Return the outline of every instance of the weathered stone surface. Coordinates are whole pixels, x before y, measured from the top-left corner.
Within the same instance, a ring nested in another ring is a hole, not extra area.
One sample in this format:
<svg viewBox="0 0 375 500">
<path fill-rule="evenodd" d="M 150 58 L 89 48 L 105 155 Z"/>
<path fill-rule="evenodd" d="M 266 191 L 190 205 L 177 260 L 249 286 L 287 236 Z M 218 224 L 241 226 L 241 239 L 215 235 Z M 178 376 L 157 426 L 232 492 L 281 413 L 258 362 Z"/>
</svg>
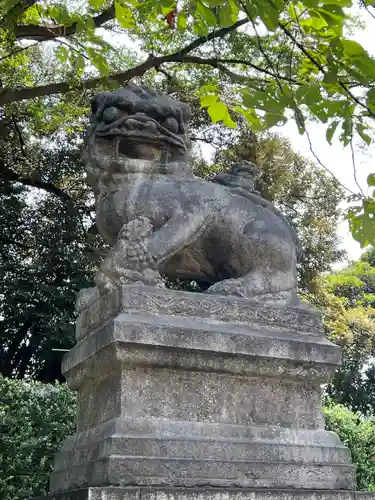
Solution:
<svg viewBox="0 0 375 500">
<path fill-rule="evenodd" d="M 375 494 L 371 493 L 351 491 L 325 490 L 309 490 L 261 489 L 233 488 L 229 489 L 219 488 L 147 488 L 125 487 L 108 487 L 87 488 L 65 493 L 56 494 L 33 500 L 375 500 Z"/>
<path fill-rule="evenodd" d="M 204 318 L 208 320 L 238 324 L 272 327 L 279 329 L 286 328 L 285 335 L 288 331 L 297 332 L 301 335 L 305 334 L 321 336 L 322 328 L 322 321 L 318 314 L 305 306 L 293 307 L 285 307 L 276 303 L 266 305 L 246 299 L 221 296 L 211 296 L 204 294 L 168 290 L 139 285 L 131 285 L 118 288 L 98 298 L 84 308 L 78 318 L 76 328 L 77 341 L 121 312 L 134 313 L 145 313 L 161 315 Z"/>
<path fill-rule="evenodd" d="M 64 357 L 63 372 L 69 385 L 78 391 L 77 434 L 67 439 L 57 457 L 51 480 L 51 492 L 87 486 L 118 485 L 222 486 L 350 489 L 355 485 L 354 471 L 348 451 L 333 433 L 325 431 L 321 408 L 321 385 L 329 380 L 340 361 L 340 350 L 321 335 L 318 317 L 306 308 L 262 307 L 247 300 L 157 289 L 140 285 L 130 285 L 100 298 L 81 312 L 82 321 L 78 330 L 79 343 Z"/>
<path fill-rule="evenodd" d="M 62 490 L 86 485 L 117 484 L 160 485 L 167 484 L 190 486 L 204 485 L 233 486 L 291 487 L 295 488 L 316 487 L 347 489 L 353 487 L 354 468 L 349 465 L 350 458 L 347 449 L 340 444 L 335 434 L 320 430 L 299 432 L 287 429 L 250 426 L 245 430 L 237 426 L 202 424 L 195 423 L 196 435 L 190 431 L 194 426 L 189 423 L 178 422 L 173 425 L 168 420 L 117 419 L 111 423 L 89 431 L 80 433 L 66 443 L 57 458 L 55 466 L 56 470 L 51 479 L 51 489 L 57 483 Z"/>
<path fill-rule="evenodd" d="M 84 156 L 88 178 L 96 197 L 96 224 L 103 239 L 113 248 L 99 269 L 96 282 L 101 294 L 123 284 L 140 281 L 146 285 L 159 280 L 159 272 L 171 278 L 195 279 L 210 285 L 209 293 L 255 297 L 259 300 L 282 300 L 286 303 L 296 302 L 296 236 L 287 219 L 268 201 L 260 197 L 255 190 L 255 167 L 246 163 L 233 165 L 231 171 L 217 175 L 211 182 L 194 176 L 189 163 L 188 121 L 190 114 L 189 106 L 147 88 L 129 84 L 124 89 L 98 94 L 92 102 L 92 113 L 86 139 Z M 132 226 L 147 228 L 134 235 L 134 239 L 124 236 Z"/>
</svg>

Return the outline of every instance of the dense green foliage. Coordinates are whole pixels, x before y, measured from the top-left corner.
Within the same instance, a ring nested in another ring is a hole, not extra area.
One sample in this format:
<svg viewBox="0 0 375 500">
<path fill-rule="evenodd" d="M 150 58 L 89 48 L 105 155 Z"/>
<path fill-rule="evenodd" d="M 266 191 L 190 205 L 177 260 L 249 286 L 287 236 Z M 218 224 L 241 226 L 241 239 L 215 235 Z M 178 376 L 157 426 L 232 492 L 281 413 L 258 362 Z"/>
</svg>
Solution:
<svg viewBox="0 0 375 500">
<path fill-rule="evenodd" d="M 12 182 L 4 178 L 0 184 L 0 201 L 2 209 L 0 215 L 0 372 L 5 376 L 16 376 L 21 378 L 26 375 L 46 381 L 53 381 L 60 378 L 61 352 L 52 349 L 71 348 L 74 338 L 74 305 L 76 290 L 89 285 L 93 266 L 90 249 L 97 237 L 88 230 L 93 223 L 90 217 L 90 208 L 93 202 L 87 186 L 83 183 L 83 168 L 79 160 L 78 142 L 74 143 L 74 137 L 55 143 L 55 148 L 43 147 L 35 141 L 25 143 L 25 148 L 21 150 L 15 138 L 10 134 L 0 142 L 7 169 L 11 166 Z"/>
<path fill-rule="evenodd" d="M 48 477 L 51 471 L 54 457 L 66 436 L 74 432 L 75 404 L 75 395 L 64 385 L 57 385 L 43 384 L 37 382 L 17 381 L 0 377 L 0 499 L 5 500 L 15 500 L 43 495 L 48 493 Z"/>
<path fill-rule="evenodd" d="M 7 116 L 25 114 L 32 118 L 32 127 L 45 131 L 61 127 L 70 128 L 84 110 L 91 90 L 98 87 L 114 87 L 132 79 L 136 81 L 154 79 L 165 80 L 169 89 L 180 88 L 188 81 L 189 93 L 198 98 L 213 122 L 221 122 L 232 128 L 244 118 L 255 133 L 294 119 L 301 133 L 305 133 L 310 119 L 319 120 L 324 126 L 328 142 L 335 136 L 351 150 L 357 137 L 369 146 L 372 142 L 375 113 L 375 59 L 353 37 L 353 28 L 361 25 L 353 16 L 353 8 L 359 4 L 353 0 L 183 0 L 177 3 L 173 0 L 88 0 L 83 2 L 59 0 L 4 0 L 0 7 L 0 68 L 2 83 L 0 102 Z M 375 239 L 374 197 L 353 191 L 348 216 L 353 236 L 363 245 Z M 364 18 L 373 21 L 373 1 L 363 1 L 361 13 Z M 375 185 L 374 174 L 367 179 L 370 186 Z M 138 50 L 131 49 L 130 40 Z"/>
<path fill-rule="evenodd" d="M 375 351 L 375 284 L 374 250 L 363 255 L 363 260 L 355 262 L 340 271 L 318 279 L 315 284 L 314 292 L 307 295 L 308 300 L 322 313 L 327 337 L 343 347 L 343 362 L 341 367 L 337 372 L 333 382 L 328 389 L 328 393 L 334 400 L 366 415 L 375 415 L 375 400 L 374 383 L 375 371 L 373 362 Z"/>
<path fill-rule="evenodd" d="M 356 466 L 357 488 L 361 491 L 375 491 L 375 464 L 374 460 L 375 454 L 375 417 L 367 419 L 360 415 L 349 410 L 342 405 L 339 405 L 328 402 L 323 411 L 326 423 L 326 428 L 337 433 L 344 445 L 348 447 L 351 453 L 353 462 Z"/>
</svg>

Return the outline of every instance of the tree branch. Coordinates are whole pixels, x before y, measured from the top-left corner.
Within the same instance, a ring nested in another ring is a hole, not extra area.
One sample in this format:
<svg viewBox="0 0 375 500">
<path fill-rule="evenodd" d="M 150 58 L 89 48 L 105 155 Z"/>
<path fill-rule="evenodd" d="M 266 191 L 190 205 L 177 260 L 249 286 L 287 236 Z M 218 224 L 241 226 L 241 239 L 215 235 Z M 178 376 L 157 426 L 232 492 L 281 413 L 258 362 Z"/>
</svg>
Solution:
<svg viewBox="0 0 375 500">
<path fill-rule="evenodd" d="M 218 59 L 210 58 L 206 59 L 198 57 L 192 56 L 185 56 L 182 60 L 176 62 L 181 62 L 199 64 L 204 64 L 216 67 L 221 67 L 221 65 L 230 64 L 239 64 L 244 65 L 250 67 L 255 70 L 265 74 L 275 79 L 279 79 L 287 81 L 298 85 L 302 85 L 302 83 L 286 76 L 276 75 L 271 71 L 265 68 L 260 67 L 254 64 L 250 61 L 239 59 Z M 241 75 L 236 75 L 234 76 L 245 79 L 248 77 Z"/>
<path fill-rule="evenodd" d="M 25 250 L 29 250 L 33 248 L 32 246 L 24 244 L 24 243 L 8 238 L 7 238 L 2 235 L 0 235 L 0 242 L 3 244 L 8 245 L 12 245 L 16 246 Z"/>
<path fill-rule="evenodd" d="M 66 37 L 75 34 L 77 30 L 77 23 L 75 22 L 69 26 L 63 25 L 39 25 L 33 24 L 15 26 L 15 36 L 17 40 L 24 39 L 30 39 L 38 41 L 45 40 L 50 40 L 59 37 Z M 97 28 L 114 18 L 115 14 L 114 4 L 97 16 L 93 17 L 93 21 L 96 28 Z"/>
<path fill-rule="evenodd" d="M 319 70 L 322 74 L 326 74 L 326 71 L 323 65 L 319 63 L 307 49 L 299 42 L 297 40 L 291 32 L 281 23 L 278 24 L 282 30 L 294 43 L 301 51 Z M 375 118 L 375 113 L 358 98 L 348 89 L 344 83 L 339 80 L 337 82 L 339 85 L 352 100 L 367 111 L 371 117 Z"/>
<path fill-rule="evenodd" d="M 235 30 L 240 26 L 247 23 L 248 19 L 243 19 L 238 21 L 228 28 L 224 28 L 210 33 L 206 36 L 197 39 L 185 47 L 169 55 L 157 57 L 150 57 L 142 63 L 132 68 L 122 72 L 105 77 L 94 78 L 73 84 L 65 82 L 54 83 L 35 87 L 17 89 L 5 88 L 0 90 L 0 106 L 13 102 L 60 93 L 66 93 L 73 90 L 78 90 L 94 88 L 100 84 L 104 84 L 110 82 L 125 83 L 133 78 L 141 76 L 152 68 L 156 68 L 165 63 L 178 62 L 182 63 L 187 62 L 193 62 L 185 59 L 188 53 L 209 41 L 215 38 L 220 38 Z"/>
<path fill-rule="evenodd" d="M 183 55 L 187 54 L 205 43 L 211 40 L 218 38 L 223 38 L 227 34 L 236 30 L 236 29 L 249 22 L 248 17 L 243 19 L 239 20 L 231 26 L 214 31 L 213 31 L 206 36 L 203 36 L 197 39 L 183 49 L 178 52 L 179 55 Z"/>
<path fill-rule="evenodd" d="M 29 177 L 24 177 L 16 173 L 11 170 L 0 160 L 0 177 L 4 178 L 10 181 L 17 182 L 26 186 L 41 189 L 52 194 L 56 196 L 76 209 L 74 202 L 70 195 L 61 189 L 51 183 L 39 180 L 35 178 Z"/>
</svg>

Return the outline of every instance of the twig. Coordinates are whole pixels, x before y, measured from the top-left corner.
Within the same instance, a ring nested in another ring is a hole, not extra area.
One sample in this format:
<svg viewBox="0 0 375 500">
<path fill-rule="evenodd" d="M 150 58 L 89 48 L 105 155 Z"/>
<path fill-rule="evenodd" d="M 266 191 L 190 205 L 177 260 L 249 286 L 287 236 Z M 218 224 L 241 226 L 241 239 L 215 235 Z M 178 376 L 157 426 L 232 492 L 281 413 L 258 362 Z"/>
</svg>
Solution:
<svg viewBox="0 0 375 500">
<path fill-rule="evenodd" d="M 326 71 L 323 65 L 319 63 L 301 43 L 297 41 L 293 34 L 281 23 L 278 24 L 283 31 L 295 44 L 305 55 L 319 70 L 321 73 L 325 75 Z M 367 105 L 362 102 L 348 89 L 344 83 L 339 80 L 337 82 L 347 95 L 356 103 L 367 111 L 369 115 L 375 118 L 375 114 Z"/>
<path fill-rule="evenodd" d="M 355 193 L 350 189 L 340 182 L 333 172 L 325 165 L 324 165 L 315 152 L 313 148 L 311 138 L 309 133 L 305 126 L 305 133 L 307 137 L 309 143 L 309 147 L 310 151 L 320 166 L 332 176 L 341 187 L 350 193 L 355 196 L 357 196 L 357 193 Z"/>
<path fill-rule="evenodd" d="M 357 177 L 357 172 L 355 158 L 355 154 L 353 144 L 353 135 L 351 135 L 350 144 L 352 160 L 353 170 L 353 176 L 356 184 L 362 196 L 365 197 L 364 193 L 360 185 L 359 184 Z"/>
<path fill-rule="evenodd" d="M 38 41 L 34 43 L 20 48 L 1 57 L 0 56 L 0 61 L 2 61 L 7 58 L 11 57 L 19 53 L 35 46 L 39 44 L 41 42 L 39 41 Z"/>
<path fill-rule="evenodd" d="M 369 10 L 369 6 L 365 4 L 367 3 L 363 2 L 362 5 L 368 13 L 373 19 L 375 19 L 375 15 Z"/>
<path fill-rule="evenodd" d="M 229 59 L 203 58 L 195 56 L 186 56 L 175 62 L 181 62 L 197 64 L 204 64 L 216 67 L 227 64 L 240 64 L 248 66 L 253 69 L 260 72 L 270 76 L 274 79 L 278 78 L 289 82 L 298 85 L 303 85 L 299 81 L 278 75 L 267 69 L 258 66 L 249 61 L 241 59 Z M 239 79 L 244 79 L 251 78 L 244 75 L 238 75 L 234 73 L 232 74 Z M 227 68 L 225 68 L 228 72 Z"/>
<path fill-rule="evenodd" d="M 89 57 L 85 54 L 87 53 L 83 53 L 78 49 L 72 45 L 67 42 L 67 41 L 56 38 L 52 40 L 54 41 L 61 44 L 66 46 L 72 50 L 80 55 L 81 55 L 87 60 L 89 60 Z"/>
<path fill-rule="evenodd" d="M 299 215 L 298 211 L 296 209 L 285 202 L 283 201 L 279 201 L 279 205 L 280 204 L 284 206 L 293 211 L 297 215 Z"/>
<path fill-rule="evenodd" d="M 241 26 L 249 22 L 249 18 L 245 18 L 238 21 L 230 26 L 216 31 L 215 29 L 206 36 L 200 37 L 187 46 L 183 49 L 178 52 L 183 55 L 188 53 L 202 45 L 208 41 L 212 40 L 216 38 L 223 38 L 227 34 L 234 31 Z"/>
<path fill-rule="evenodd" d="M 12 115 L 12 121 L 16 131 L 19 139 L 20 147 L 22 154 L 26 159 L 29 159 L 27 153 L 26 155 L 25 146 L 25 141 L 24 141 L 22 133 L 19 127 L 14 115 Z"/>
<path fill-rule="evenodd" d="M 209 144 L 212 142 L 211 140 L 203 137 L 194 136 L 190 136 L 190 140 L 194 141 L 198 141 L 205 142 Z"/>
<path fill-rule="evenodd" d="M 22 39 L 32 39 L 40 41 L 49 40 L 63 36 L 66 37 L 76 33 L 78 25 L 75 21 L 70 25 L 40 25 L 36 24 L 20 25 L 15 26 L 15 36 L 17 40 Z M 92 18 L 95 27 L 98 28 L 115 17 L 115 12 L 114 5 L 112 5 L 96 16 Z"/>
</svg>

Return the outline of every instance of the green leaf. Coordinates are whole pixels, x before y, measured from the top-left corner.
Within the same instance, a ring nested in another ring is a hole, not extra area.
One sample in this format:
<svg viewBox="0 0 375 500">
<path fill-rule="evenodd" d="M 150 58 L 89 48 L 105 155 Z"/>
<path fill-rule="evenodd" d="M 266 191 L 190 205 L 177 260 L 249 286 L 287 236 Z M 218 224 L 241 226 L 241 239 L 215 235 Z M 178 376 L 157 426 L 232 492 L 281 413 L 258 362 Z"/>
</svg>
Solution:
<svg viewBox="0 0 375 500">
<path fill-rule="evenodd" d="M 234 122 L 229 113 L 228 108 L 225 113 L 223 119 L 223 124 L 231 128 L 236 128 L 236 122 Z"/>
<path fill-rule="evenodd" d="M 219 21 L 220 27 L 228 27 L 235 23 L 237 21 L 238 17 L 238 12 L 239 12 L 238 8 L 234 2 L 228 2 L 221 7 L 219 11 Z"/>
<path fill-rule="evenodd" d="M 271 4 L 267 4 L 267 8 L 265 9 L 262 8 L 261 12 L 259 12 L 259 15 L 262 21 L 265 25 L 269 31 L 276 31 L 279 25 L 279 13 Z"/>
<path fill-rule="evenodd" d="M 209 29 L 206 23 L 202 20 L 198 20 L 193 23 L 193 28 L 194 32 L 201 36 L 205 36 L 209 33 Z"/>
<path fill-rule="evenodd" d="M 356 129 L 360 136 L 367 145 L 370 145 L 372 141 L 371 137 L 367 134 L 364 132 L 369 128 L 367 127 L 361 123 L 360 123 L 356 125 Z"/>
<path fill-rule="evenodd" d="M 324 28 L 326 28 L 328 24 L 327 23 L 321 16 L 317 17 L 313 16 L 315 17 L 311 17 L 304 20 L 300 20 L 299 24 L 303 27 L 311 27 L 315 29 L 316 31 L 320 31 Z"/>
<path fill-rule="evenodd" d="M 375 175 L 374 173 L 370 173 L 372 174 L 369 174 L 367 178 L 367 182 L 368 186 L 375 186 Z"/>
<path fill-rule="evenodd" d="M 78 78 L 81 78 L 85 70 L 86 63 L 85 59 L 82 54 L 79 54 L 76 58 L 75 63 L 75 67 Z"/>
<path fill-rule="evenodd" d="M 344 147 L 348 145 L 352 137 L 352 120 L 349 118 L 345 118 L 342 123 L 342 132 L 340 136 L 340 139 L 344 146 Z"/>
<path fill-rule="evenodd" d="M 222 102 L 216 102 L 216 103 L 208 107 L 208 113 L 212 121 L 215 123 L 224 119 L 225 116 L 228 111 L 227 106 Z"/>
<path fill-rule="evenodd" d="M 375 112 L 375 88 L 371 88 L 367 93 L 366 99 L 367 107 L 373 112 Z"/>
<path fill-rule="evenodd" d="M 332 5 L 336 5 L 342 7 L 350 7 L 353 5 L 351 0 L 327 0 L 322 3 L 325 5 L 327 4 Z"/>
<path fill-rule="evenodd" d="M 319 0 L 304 0 L 304 5 L 309 8 L 313 8 L 317 6 L 319 4 Z"/>
<path fill-rule="evenodd" d="M 234 109 L 243 116 L 247 121 L 252 131 L 257 132 L 263 130 L 262 124 L 260 120 L 256 114 L 254 110 L 245 109 L 239 106 L 238 106 L 234 108 Z"/>
<path fill-rule="evenodd" d="M 95 9 L 98 9 L 103 6 L 103 0 L 89 0 L 89 5 Z"/>
<path fill-rule="evenodd" d="M 159 8 L 162 15 L 165 16 L 175 9 L 175 2 L 170 0 L 168 0 L 162 4 L 158 5 Z"/>
<path fill-rule="evenodd" d="M 121 28 L 135 28 L 136 24 L 134 19 L 133 14 L 130 8 L 124 5 L 119 1 L 115 1 L 115 16 L 118 21 Z"/>
<path fill-rule="evenodd" d="M 264 118 L 263 121 L 264 125 L 268 128 L 270 128 L 274 126 L 279 125 L 285 124 L 287 120 L 283 114 L 279 113 L 268 113 L 270 112 L 266 113 Z"/>
<path fill-rule="evenodd" d="M 331 122 L 331 123 L 328 127 L 326 133 L 326 138 L 329 144 L 332 145 L 332 139 L 335 132 L 339 123 L 337 120 L 335 120 Z"/>
<path fill-rule="evenodd" d="M 337 69 L 333 67 L 331 67 L 331 69 L 327 72 L 324 75 L 323 81 L 326 83 L 331 84 L 336 83 L 337 81 Z"/>
<path fill-rule="evenodd" d="M 317 85 L 311 84 L 309 85 L 302 85 L 298 87 L 295 93 L 295 98 L 300 102 L 308 105 L 311 104 L 315 104 L 323 99 L 322 98 L 320 87 Z"/>
<path fill-rule="evenodd" d="M 212 94 L 210 95 L 204 95 L 200 97 L 200 103 L 202 107 L 207 107 L 211 106 L 217 102 L 218 100 L 218 95 L 214 95 Z"/>
<path fill-rule="evenodd" d="M 212 10 L 205 5 L 199 0 L 198 0 L 196 5 L 196 9 L 198 13 L 207 24 L 207 25 L 211 26 L 215 26 L 217 24 L 217 20 L 215 15 Z"/>
<path fill-rule="evenodd" d="M 364 212 L 368 214 L 375 215 L 375 200 L 370 198 L 368 198 L 364 200 L 363 201 Z M 374 225 L 374 231 L 375 229 L 375 224 Z M 373 220 L 374 224 L 375 222 L 375 220 Z"/>
<path fill-rule="evenodd" d="M 363 248 L 370 244 L 373 244 L 375 240 L 375 220 L 372 214 L 366 212 L 366 205 L 367 204 L 363 203 L 363 212 L 358 214 L 358 211 L 352 210 L 354 209 L 349 209 L 346 218 L 348 219 L 351 232 L 354 239 L 359 242 L 362 248 Z"/>
<path fill-rule="evenodd" d="M 67 61 L 69 57 L 69 50 L 65 47 L 61 45 L 60 45 L 56 51 L 55 52 L 56 57 L 59 61 L 63 63 Z"/>
<path fill-rule="evenodd" d="M 181 31 L 185 31 L 187 27 L 187 17 L 185 12 L 184 11 L 180 11 L 177 18 L 177 28 Z"/>
<path fill-rule="evenodd" d="M 305 120 L 303 115 L 300 109 L 298 108 L 297 107 L 294 111 L 294 115 L 298 130 L 300 135 L 303 135 L 305 132 Z"/>
<path fill-rule="evenodd" d="M 334 3 L 325 3 L 322 8 L 319 8 L 315 11 L 320 14 L 326 19 L 328 24 L 333 24 L 335 23 L 342 24 L 345 18 L 345 14 L 341 6 L 333 4 Z"/>
<path fill-rule="evenodd" d="M 352 40 L 342 40 L 342 44 L 344 52 L 344 53 L 350 57 L 354 57 L 352 56 L 358 57 L 363 55 L 367 52 L 365 50 L 359 43 Z"/>
</svg>

